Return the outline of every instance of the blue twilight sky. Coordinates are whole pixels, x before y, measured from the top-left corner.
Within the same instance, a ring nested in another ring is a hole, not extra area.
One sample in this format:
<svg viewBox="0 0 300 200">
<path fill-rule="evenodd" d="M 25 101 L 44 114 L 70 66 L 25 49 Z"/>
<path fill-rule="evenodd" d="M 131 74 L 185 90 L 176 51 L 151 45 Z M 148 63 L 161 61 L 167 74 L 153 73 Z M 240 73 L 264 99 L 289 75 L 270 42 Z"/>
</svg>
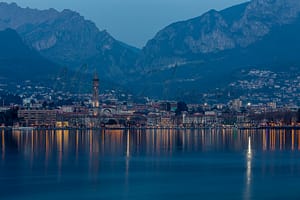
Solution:
<svg viewBox="0 0 300 200">
<path fill-rule="evenodd" d="M 117 39 L 140 48 L 160 30 L 171 23 L 187 19 L 198 16 L 211 9 L 219 10 L 227 7 L 247 1 L 248 0 L 11 0 L 13 1 L 8 0 L 5 2 L 15 2 L 22 7 L 27 7 L 43 9 L 50 8 L 55 8 L 59 10 L 66 8 L 76 11 L 87 18 L 95 22 L 100 30 L 105 29 Z"/>
</svg>

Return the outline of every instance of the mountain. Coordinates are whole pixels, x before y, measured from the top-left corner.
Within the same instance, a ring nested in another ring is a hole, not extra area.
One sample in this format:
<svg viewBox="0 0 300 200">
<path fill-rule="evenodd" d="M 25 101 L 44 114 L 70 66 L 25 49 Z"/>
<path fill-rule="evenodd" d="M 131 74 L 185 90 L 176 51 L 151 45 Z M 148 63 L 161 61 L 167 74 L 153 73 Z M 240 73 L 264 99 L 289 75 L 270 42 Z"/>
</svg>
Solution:
<svg viewBox="0 0 300 200">
<path fill-rule="evenodd" d="M 25 42 L 39 52 L 45 57 L 63 66 L 66 66 L 72 69 L 78 69 L 83 65 L 87 64 L 89 72 L 96 70 L 100 73 L 102 78 L 107 79 L 112 79 L 119 78 L 119 80 L 134 69 L 136 60 L 139 54 L 139 50 L 124 44 L 114 39 L 110 34 L 105 31 L 100 31 L 94 23 L 81 16 L 77 13 L 70 10 L 64 10 L 60 12 L 54 9 L 45 10 L 41 10 L 26 8 L 22 8 L 15 4 L 0 3 L 0 31 L 9 28 L 14 29 L 21 35 Z"/>
<path fill-rule="evenodd" d="M 118 41 L 105 31 L 100 31 L 94 24 L 77 13 L 69 10 L 58 11 L 53 9 L 45 10 L 39 10 L 27 8 L 21 8 L 15 4 L 0 3 L 0 31 L 9 28 L 15 29 L 22 39 L 17 40 L 30 47 L 26 50 L 43 60 L 41 63 L 51 63 L 45 66 L 51 68 L 53 62 L 77 71 L 74 76 L 79 76 L 83 72 L 93 72 L 96 68 L 102 80 L 109 80 L 128 88 L 137 94 L 168 99 L 186 99 L 197 102 L 203 94 L 220 89 L 226 90 L 230 83 L 240 80 L 241 71 L 249 69 L 267 69 L 273 71 L 283 71 L 292 73 L 300 68 L 300 40 L 298 34 L 300 30 L 300 0 L 253 0 L 252 1 L 231 7 L 220 11 L 212 10 L 198 17 L 172 24 L 157 33 L 153 39 L 149 40 L 145 47 L 141 50 L 135 48 Z M 41 69 L 31 63 L 31 65 L 21 65 L 28 67 L 26 73 Z M 13 68 L 7 68 L 7 70 L 18 70 Z M 66 75 L 63 69 L 62 78 Z M 9 46 L 9 42 L 2 47 Z M 19 56 L 27 54 L 23 52 Z M 31 58 L 26 56 L 22 59 Z"/>
<path fill-rule="evenodd" d="M 90 92 L 92 87 L 92 79 L 93 75 L 88 73 L 84 74 L 80 73 L 80 71 L 70 70 L 57 64 L 42 56 L 38 51 L 33 48 L 28 46 L 18 33 L 12 29 L 6 29 L 0 32 L 0 91 L 5 90 L 16 92 L 17 85 L 20 85 L 21 87 L 28 86 L 32 87 L 37 86 L 45 86 L 51 90 L 60 91 L 65 91 L 78 93 L 79 92 Z M 124 90 L 120 85 L 105 80 L 101 80 L 101 90 L 109 89 L 120 90 Z"/>
<path fill-rule="evenodd" d="M 296 0 L 253 0 L 253 1 L 232 7 L 219 12 L 212 10 L 199 17 L 185 21 L 175 23 L 168 26 L 164 29 L 158 32 L 156 36 L 147 43 L 143 50 L 144 54 L 143 58 L 140 62 L 143 66 L 156 67 L 184 63 L 192 60 L 196 60 L 203 55 L 213 54 L 227 50 L 239 48 L 245 48 L 259 41 L 272 32 L 272 29 L 281 26 L 295 22 L 298 18 L 300 9 L 300 1 Z"/>
<path fill-rule="evenodd" d="M 143 91 L 143 93 L 165 98 L 172 97 L 182 98 L 185 96 L 199 96 L 200 93 L 226 87 L 235 78 L 240 70 L 251 68 L 259 68 L 286 71 L 293 67 L 300 68 L 300 59 L 298 53 L 300 49 L 300 38 L 297 36 L 300 30 L 300 1 L 296 0 L 253 0 L 253 1 L 242 4 L 220 11 L 211 10 L 199 17 L 184 21 L 175 23 L 170 25 L 158 32 L 154 38 L 148 41 L 147 45 L 143 48 L 142 53 L 138 61 L 143 78 L 134 82 L 140 81 L 143 85 L 135 91 Z"/>
<path fill-rule="evenodd" d="M 9 29 L 4 30 L 0 32 L 0 61 L 1 79 L 10 80 L 8 81 L 15 80 L 27 80 L 27 79 L 39 81 L 51 78 L 50 76 L 57 73 L 59 70 L 59 66 L 51 61 L 43 57 L 36 51 L 25 44 L 22 39 L 15 30 Z"/>
</svg>

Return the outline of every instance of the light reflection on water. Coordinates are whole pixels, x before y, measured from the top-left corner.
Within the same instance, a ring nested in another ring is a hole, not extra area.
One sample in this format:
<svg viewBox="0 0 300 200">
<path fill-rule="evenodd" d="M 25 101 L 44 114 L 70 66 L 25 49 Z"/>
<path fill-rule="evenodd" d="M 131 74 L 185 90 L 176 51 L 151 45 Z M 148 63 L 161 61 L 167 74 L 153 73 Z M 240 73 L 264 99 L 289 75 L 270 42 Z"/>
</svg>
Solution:
<svg viewBox="0 0 300 200">
<path fill-rule="evenodd" d="M 246 186 L 244 199 L 246 200 L 251 199 L 251 187 L 252 171 L 252 164 L 253 154 L 251 145 L 252 141 L 251 140 L 251 136 L 249 136 L 248 141 L 248 146 L 246 156 L 247 165 L 246 180 Z"/>
<path fill-rule="evenodd" d="M 300 194 L 294 191 L 290 184 L 299 185 L 300 181 L 300 130 L 274 130 L 270 129 L 262 130 L 209 129 L 177 130 L 173 129 L 157 130 L 136 130 L 101 130 L 93 131 L 71 130 L 25 131 L 1 131 L 0 195 L 8 199 L 64 199 L 68 197 L 75 199 L 121 199 L 198 199 L 202 197 L 206 199 L 271 199 L 283 197 L 299 198 Z M 282 182 L 286 182 L 286 186 L 282 186 Z"/>
</svg>

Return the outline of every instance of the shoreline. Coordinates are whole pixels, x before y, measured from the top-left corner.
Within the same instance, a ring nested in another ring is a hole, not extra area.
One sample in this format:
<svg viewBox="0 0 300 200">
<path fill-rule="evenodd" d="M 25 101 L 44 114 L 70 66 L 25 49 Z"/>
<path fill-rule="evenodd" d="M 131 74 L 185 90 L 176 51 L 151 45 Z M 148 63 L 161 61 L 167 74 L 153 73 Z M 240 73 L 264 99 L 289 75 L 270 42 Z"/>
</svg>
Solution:
<svg viewBox="0 0 300 200">
<path fill-rule="evenodd" d="M 265 129 L 274 130 L 300 130 L 300 126 L 268 126 L 248 127 L 238 127 L 232 126 L 220 127 L 222 126 L 215 127 L 211 126 L 213 127 L 114 127 L 96 127 L 90 128 L 70 127 L 52 127 L 48 128 L 44 127 L 0 127 L 0 130 L 3 131 L 3 130 L 8 131 L 12 130 L 15 131 L 29 131 L 50 130 L 59 131 L 70 130 L 84 130 L 88 131 L 95 130 L 211 130 L 209 129 L 218 130 L 227 130 L 225 129 L 232 130 L 261 130 Z"/>
</svg>

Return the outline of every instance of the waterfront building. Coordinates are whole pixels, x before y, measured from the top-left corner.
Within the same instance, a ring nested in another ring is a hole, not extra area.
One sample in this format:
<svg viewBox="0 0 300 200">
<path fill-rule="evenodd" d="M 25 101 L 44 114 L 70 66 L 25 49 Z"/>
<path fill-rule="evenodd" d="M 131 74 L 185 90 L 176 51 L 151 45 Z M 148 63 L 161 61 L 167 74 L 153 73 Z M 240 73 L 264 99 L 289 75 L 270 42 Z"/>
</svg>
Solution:
<svg viewBox="0 0 300 200">
<path fill-rule="evenodd" d="M 147 117 L 147 126 L 151 127 L 155 127 L 160 125 L 161 123 L 161 117 L 159 113 L 149 113 Z"/>
<path fill-rule="evenodd" d="M 64 128 L 67 123 L 68 127 L 87 127 L 86 118 L 90 115 L 89 113 L 89 109 L 83 106 L 71 106 L 69 107 L 62 107 L 57 114 L 57 122 L 61 122 L 63 125 Z M 60 123 L 56 123 L 57 128 L 58 127 L 62 127 L 60 125 Z"/>
<path fill-rule="evenodd" d="M 170 116 L 163 116 L 165 117 L 161 117 L 160 127 L 161 125 L 161 127 L 165 127 L 169 128 L 173 126 L 175 122 L 174 123 L 174 119 Z"/>
<path fill-rule="evenodd" d="M 199 127 L 204 126 L 205 119 L 204 114 L 200 113 L 194 113 L 194 114 L 186 116 L 185 118 L 185 122 L 184 126 L 187 127 Z"/>
<path fill-rule="evenodd" d="M 55 110 L 34 109 L 20 109 L 18 112 L 18 117 L 20 120 L 20 124 L 21 126 L 32 127 L 54 127 L 56 124 L 57 111 Z"/>
<path fill-rule="evenodd" d="M 219 123 L 217 115 L 217 113 L 213 111 L 206 111 L 204 117 L 204 126 L 210 126 L 216 124 L 218 124 Z"/>
</svg>

